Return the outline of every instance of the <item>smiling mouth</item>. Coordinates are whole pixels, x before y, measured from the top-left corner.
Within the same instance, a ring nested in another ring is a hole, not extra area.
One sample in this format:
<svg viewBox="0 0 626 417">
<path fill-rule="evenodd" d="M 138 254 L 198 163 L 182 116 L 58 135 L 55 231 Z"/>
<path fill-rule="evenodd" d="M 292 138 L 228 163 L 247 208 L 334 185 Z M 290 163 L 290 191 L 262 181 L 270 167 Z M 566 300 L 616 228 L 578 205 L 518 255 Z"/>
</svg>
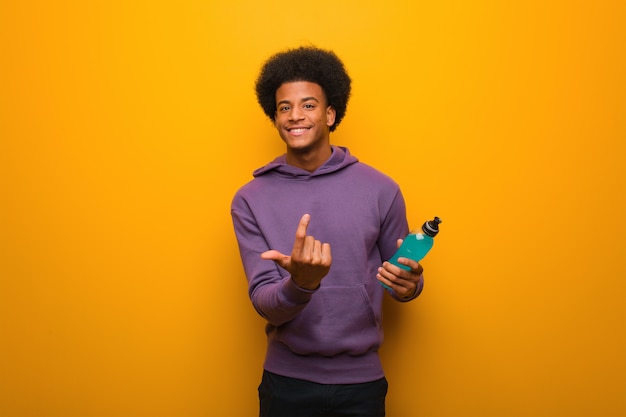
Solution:
<svg viewBox="0 0 626 417">
<path fill-rule="evenodd" d="M 286 129 L 291 133 L 301 133 L 306 131 L 310 129 L 311 128 L 305 127 L 297 127 L 299 128 L 294 128 Z"/>
</svg>

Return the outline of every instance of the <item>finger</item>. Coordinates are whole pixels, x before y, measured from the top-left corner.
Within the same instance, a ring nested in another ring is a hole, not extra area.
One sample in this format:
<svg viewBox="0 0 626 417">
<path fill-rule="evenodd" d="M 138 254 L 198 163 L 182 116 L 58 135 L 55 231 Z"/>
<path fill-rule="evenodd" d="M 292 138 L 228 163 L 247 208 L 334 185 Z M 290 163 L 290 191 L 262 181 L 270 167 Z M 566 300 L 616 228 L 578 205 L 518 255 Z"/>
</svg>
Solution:
<svg viewBox="0 0 626 417">
<path fill-rule="evenodd" d="M 330 251 L 330 244 L 326 243 L 322 243 L 321 241 L 317 240 L 315 242 L 315 247 L 313 253 L 312 263 L 317 265 L 326 266 L 330 266 L 332 259 Z"/>
<path fill-rule="evenodd" d="M 332 262 L 331 248 L 329 243 L 323 243 L 321 249 L 321 254 L 322 264 L 329 266 L 333 263 Z"/>
<path fill-rule="evenodd" d="M 281 266 L 282 267 L 286 267 L 289 262 L 290 257 L 276 250 L 269 250 L 267 251 L 266 251 L 261 254 L 261 258 L 265 260 L 271 260 L 275 262 Z"/>
<path fill-rule="evenodd" d="M 400 257 L 402 258 L 398 258 L 398 263 L 409 267 L 410 269 L 411 274 L 421 275 L 423 271 L 423 267 L 417 262 L 413 260 L 406 258 Z"/>
<path fill-rule="evenodd" d="M 304 242 L 300 252 L 294 252 L 293 256 L 294 256 L 299 260 L 306 262 L 310 262 L 313 259 L 315 251 L 315 240 L 313 236 L 307 236 L 304 238 Z"/>
<path fill-rule="evenodd" d="M 388 263 L 387 262 L 383 264 L 383 266 L 378 268 L 378 274 L 376 274 L 387 281 L 391 281 L 395 279 L 395 275 L 391 272 L 386 269 L 388 266 L 392 266 L 393 267 L 394 265 L 387 265 Z"/>
<path fill-rule="evenodd" d="M 377 280 L 383 284 L 386 288 L 392 288 L 390 287 L 394 284 L 393 283 L 390 279 L 394 275 L 388 273 L 384 268 L 380 267 L 379 266 L 378 272 L 376 276 Z"/>
<path fill-rule="evenodd" d="M 377 279 L 385 288 L 393 290 L 400 298 L 405 298 L 408 294 L 412 294 L 415 289 L 415 284 L 411 281 L 404 278 L 405 277 L 398 276 L 389 271 L 384 267 L 380 267 L 378 270 Z M 389 266 L 394 267 L 394 264 Z M 404 270 L 399 270 L 404 272 Z"/>
<path fill-rule="evenodd" d="M 301 253 L 305 243 L 306 234 L 307 230 L 310 220 L 310 214 L 304 214 L 300 220 L 299 224 L 296 231 L 295 239 L 293 249 L 293 254 L 299 254 Z"/>
<path fill-rule="evenodd" d="M 403 242 L 403 239 L 398 239 L 397 242 L 397 247 L 399 248 Z"/>
<path fill-rule="evenodd" d="M 412 269 L 410 270 L 411 275 L 422 275 L 422 272 L 424 272 L 424 268 L 417 262 L 407 259 L 406 262 L 400 262 Z"/>
<path fill-rule="evenodd" d="M 407 271 L 403 269 L 396 265 L 392 264 L 389 262 L 384 262 L 382 266 L 382 267 L 379 268 L 379 271 L 382 271 L 382 274 L 389 279 L 394 279 Z M 401 263 L 400 260 L 404 258 L 399 258 L 397 262 Z"/>
<path fill-rule="evenodd" d="M 312 258 L 312 262 L 315 264 L 320 264 L 322 259 L 321 252 L 321 248 L 322 244 L 320 240 L 315 240 L 313 245 Z"/>
<path fill-rule="evenodd" d="M 384 283 L 390 286 L 394 285 L 399 288 L 406 287 L 406 284 L 410 283 L 412 279 L 408 278 L 413 274 L 403 269 L 399 268 L 399 267 L 388 262 L 384 262 L 382 267 L 379 267 L 377 277 L 384 279 Z"/>
</svg>

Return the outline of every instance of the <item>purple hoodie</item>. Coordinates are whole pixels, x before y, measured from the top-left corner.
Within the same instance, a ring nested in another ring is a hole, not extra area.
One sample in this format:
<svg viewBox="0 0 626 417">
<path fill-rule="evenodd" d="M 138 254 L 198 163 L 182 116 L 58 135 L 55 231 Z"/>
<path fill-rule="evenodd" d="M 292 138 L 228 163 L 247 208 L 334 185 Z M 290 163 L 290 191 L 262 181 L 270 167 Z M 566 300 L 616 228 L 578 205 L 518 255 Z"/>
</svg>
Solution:
<svg viewBox="0 0 626 417">
<path fill-rule="evenodd" d="M 266 328 L 268 345 L 264 368 L 276 374 L 326 384 L 337 384 L 369 382 L 385 376 L 377 352 L 383 340 L 381 314 L 384 289 L 376 279 L 377 268 L 395 252 L 397 239 L 405 237 L 408 232 L 404 199 L 397 184 L 387 176 L 360 162 L 345 148 L 334 146 L 330 159 L 313 173 L 287 164 L 284 155 L 252 173 L 256 177 L 234 195 L 231 211 L 242 260 L 249 285 L 249 296 L 257 312 L 268 321 Z M 288 272 L 271 261 L 260 259 L 260 253 L 272 249 L 290 255 L 295 239 L 295 232 L 301 216 L 309 212 L 311 218 L 307 233 L 331 246 L 332 264 L 329 272 L 317 290 L 305 290 L 295 285 Z M 421 292 L 421 282 L 416 295 Z"/>
</svg>

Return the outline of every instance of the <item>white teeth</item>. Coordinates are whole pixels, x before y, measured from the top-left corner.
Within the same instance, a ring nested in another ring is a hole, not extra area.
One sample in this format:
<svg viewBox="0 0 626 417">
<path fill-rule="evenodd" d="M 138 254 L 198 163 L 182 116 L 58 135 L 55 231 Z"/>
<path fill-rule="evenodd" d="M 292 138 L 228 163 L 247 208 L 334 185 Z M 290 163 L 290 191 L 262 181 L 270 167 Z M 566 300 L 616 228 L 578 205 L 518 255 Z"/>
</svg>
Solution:
<svg viewBox="0 0 626 417">
<path fill-rule="evenodd" d="M 307 130 L 306 128 L 298 128 L 294 129 L 290 129 L 290 132 L 295 133 L 299 133 L 303 132 Z"/>
</svg>

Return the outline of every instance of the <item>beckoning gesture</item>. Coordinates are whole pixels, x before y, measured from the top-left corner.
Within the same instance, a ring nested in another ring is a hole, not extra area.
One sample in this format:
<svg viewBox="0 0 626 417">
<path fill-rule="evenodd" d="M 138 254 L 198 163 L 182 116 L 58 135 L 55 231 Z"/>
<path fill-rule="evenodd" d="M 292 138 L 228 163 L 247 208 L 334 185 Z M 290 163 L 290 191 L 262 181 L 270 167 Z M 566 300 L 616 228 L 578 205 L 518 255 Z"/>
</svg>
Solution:
<svg viewBox="0 0 626 417">
<path fill-rule="evenodd" d="M 295 240 L 291 256 L 286 255 L 276 250 L 269 250 L 261 254 L 261 258 L 267 260 L 271 260 L 290 273 L 292 279 L 296 285 L 304 289 L 313 290 L 318 288 L 322 279 L 326 276 L 329 271 L 332 261 L 330 243 L 323 243 L 306 233 L 310 220 L 310 214 L 304 214 L 300 220 L 298 227 L 296 231 Z"/>
</svg>

